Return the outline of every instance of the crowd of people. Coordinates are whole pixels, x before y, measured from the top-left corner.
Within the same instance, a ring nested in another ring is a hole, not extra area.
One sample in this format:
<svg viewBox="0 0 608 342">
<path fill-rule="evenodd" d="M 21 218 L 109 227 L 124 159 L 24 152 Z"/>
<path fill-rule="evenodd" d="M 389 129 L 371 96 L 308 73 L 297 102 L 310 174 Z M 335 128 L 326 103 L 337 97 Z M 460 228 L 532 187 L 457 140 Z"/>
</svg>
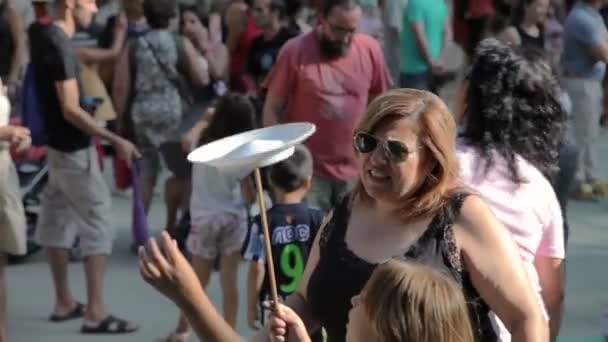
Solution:
<svg viewBox="0 0 608 342">
<path fill-rule="evenodd" d="M 253 341 L 298 341 L 555 341 L 559 334 L 565 294 L 565 261 L 569 231 L 567 212 L 568 198 L 591 201 L 608 195 L 608 184 L 597 171 L 598 134 L 608 108 L 604 99 L 605 66 L 608 61 L 608 3 L 604 0 L 480 0 L 476 1 L 422 0 L 329 0 L 305 2 L 296 0 L 219 0 L 180 4 L 173 0 L 34 0 L 23 11 L 14 0 L 0 0 L 0 72 L 5 94 L 0 99 L 0 267 L 0 342 L 7 342 L 5 270 L 6 256 L 26 253 L 25 219 L 11 157 L 34 145 L 43 146 L 49 174 L 35 231 L 35 242 L 45 248 L 56 296 L 48 321 L 57 323 L 82 318 L 82 334 L 135 333 L 138 324 L 111 314 L 105 303 L 103 281 L 114 238 L 111 216 L 112 190 L 127 187 L 118 178 L 132 167 L 136 171 L 131 182 L 141 188 L 144 211 L 149 211 L 162 170 L 169 170 L 163 192 L 167 218 L 160 241 L 133 241 L 143 279 L 182 309 L 174 330 L 169 327 L 166 341 L 187 341 L 192 330 L 203 340 L 229 341 L 242 339 L 235 330 L 239 311 L 238 270 L 242 259 L 248 262 L 246 322 L 252 330 L 266 324 Z M 301 121 L 315 123 L 316 131 L 289 159 L 263 169 L 273 260 L 266 256 L 260 215 L 252 210 L 257 200 L 251 170 L 230 172 L 187 161 L 186 155 L 198 146 L 256 128 Z M 82 253 L 86 279 L 86 303 L 75 298 L 69 286 L 68 263 L 75 243 Z M 204 292 L 214 268 L 219 268 L 224 316 L 217 312 Z M 454 40 L 466 54 L 466 63 L 455 70 L 446 56 Z M 105 149 L 113 160 L 116 184 L 108 184 L 99 166 Z M 458 80 L 451 111 L 439 95 L 446 82 Z M 276 281 L 282 303 L 270 302 L 271 282 Z M 43 125 L 32 126 L 33 107 L 40 109 Z M 270 262 L 276 271 L 276 279 L 268 279 Z M 8 122 L 20 118 L 24 126 Z"/>
</svg>

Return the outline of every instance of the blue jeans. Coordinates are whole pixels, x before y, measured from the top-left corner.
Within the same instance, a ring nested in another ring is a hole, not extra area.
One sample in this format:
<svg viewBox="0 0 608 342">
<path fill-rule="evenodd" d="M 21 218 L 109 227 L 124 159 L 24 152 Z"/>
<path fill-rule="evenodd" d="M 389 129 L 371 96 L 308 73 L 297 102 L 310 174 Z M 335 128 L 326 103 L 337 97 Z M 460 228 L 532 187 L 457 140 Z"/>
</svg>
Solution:
<svg viewBox="0 0 608 342">
<path fill-rule="evenodd" d="M 401 88 L 408 88 L 431 91 L 432 83 L 432 75 L 430 70 L 419 73 L 400 73 L 400 84 Z"/>
<path fill-rule="evenodd" d="M 578 156 L 579 154 L 577 149 L 574 145 L 568 144 L 561 144 L 559 151 L 559 171 L 553 182 L 553 187 L 561 207 L 564 225 L 564 241 L 566 245 L 569 237 L 569 227 L 567 217 L 567 206 L 570 193 L 575 182 L 575 178 L 578 164 Z"/>
</svg>

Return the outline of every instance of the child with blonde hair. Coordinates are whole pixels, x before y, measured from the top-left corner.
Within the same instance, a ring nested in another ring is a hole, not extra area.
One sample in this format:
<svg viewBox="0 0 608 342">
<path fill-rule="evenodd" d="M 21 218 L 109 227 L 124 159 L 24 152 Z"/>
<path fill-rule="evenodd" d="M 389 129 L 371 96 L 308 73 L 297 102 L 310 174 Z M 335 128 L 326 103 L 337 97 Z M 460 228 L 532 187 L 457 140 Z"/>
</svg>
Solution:
<svg viewBox="0 0 608 342">
<path fill-rule="evenodd" d="M 391 260 L 378 266 L 360 294 L 352 298 L 353 306 L 349 313 L 346 338 L 346 342 L 439 342 L 474 342 L 473 333 L 464 296 L 457 284 L 446 275 L 428 266 L 395 260 Z M 163 232 L 161 249 L 153 238 L 146 247 L 140 248 L 140 271 L 144 280 L 173 301 L 182 309 L 200 339 L 215 341 L 234 341 L 243 340 L 219 315 L 198 282 L 194 272 L 179 250 L 175 241 Z M 273 341 L 286 341 L 289 332 L 291 341 L 310 342 L 307 330 L 299 316 L 287 306 L 278 304 L 271 317 L 268 328 Z"/>
<path fill-rule="evenodd" d="M 462 291 L 448 276 L 429 266 L 395 260 L 391 260 L 379 266 L 358 296 L 353 297 L 347 328 L 346 342 L 372 341 L 393 342 L 474 342 L 473 335 L 466 304 Z M 285 339 L 285 330 L 295 333 L 298 341 L 308 342 L 306 330 L 300 318 L 288 307 L 280 304 L 278 310 L 271 319 L 270 328 L 272 339 L 281 341 Z"/>
</svg>

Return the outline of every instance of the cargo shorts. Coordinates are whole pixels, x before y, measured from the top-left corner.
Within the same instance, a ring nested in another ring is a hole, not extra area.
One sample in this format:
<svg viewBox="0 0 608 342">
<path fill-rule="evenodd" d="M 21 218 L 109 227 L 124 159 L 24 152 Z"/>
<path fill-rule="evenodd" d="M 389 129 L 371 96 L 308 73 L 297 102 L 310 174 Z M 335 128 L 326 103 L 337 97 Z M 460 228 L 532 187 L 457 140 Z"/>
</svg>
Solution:
<svg viewBox="0 0 608 342">
<path fill-rule="evenodd" d="M 83 256 L 96 255 L 107 255 L 111 253 L 114 234 L 110 219 L 111 202 L 110 191 L 102 175 L 95 149 L 90 147 L 72 152 L 63 152 L 48 148 L 46 153 L 49 170 L 49 181 L 43 193 L 41 211 L 36 231 L 36 239 L 39 244 L 46 247 L 65 248 L 70 249 L 78 236 Z"/>
</svg>

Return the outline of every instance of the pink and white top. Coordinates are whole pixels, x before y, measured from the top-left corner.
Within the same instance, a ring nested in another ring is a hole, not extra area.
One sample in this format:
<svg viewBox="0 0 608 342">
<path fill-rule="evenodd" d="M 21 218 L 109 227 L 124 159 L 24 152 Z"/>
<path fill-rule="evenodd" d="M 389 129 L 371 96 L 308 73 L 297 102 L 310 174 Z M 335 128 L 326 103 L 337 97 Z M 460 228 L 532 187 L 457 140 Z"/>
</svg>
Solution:
<svg viewBox="0 0 608 342">
<path fill-rule="evenodd" d="M 549 181 L 543 176 L 541 172 L 523 158 L 517 156 L 516 160 L 520 177 L 524 182 L 520 184 L 516 184 L 511 181 L 511 175 L 506 162 L 497 152 L 494 156 L 495 163 L 485 175 L 485 166 L 479 151 L 475 148 L 463 145 L 461 142 L 457 147 L 457 155 L 460 165 L 460 177 L 464 184 L 476 192 L 484 199 L 498 219 L 509 229 L 515 242 L 519 247 L 521 256 L 533 289 L 538 293 L 540 298 L 541 289 L 538 275 L 534 267 L 534 261 L 536 257 L 546 257 L 563 259 L 565 255 L 563 223 L 560 205 Z M 500 330 L 500 341 L 510 341 L 510 337 L 503 325 L 497 322 Z"/>
</svg>

